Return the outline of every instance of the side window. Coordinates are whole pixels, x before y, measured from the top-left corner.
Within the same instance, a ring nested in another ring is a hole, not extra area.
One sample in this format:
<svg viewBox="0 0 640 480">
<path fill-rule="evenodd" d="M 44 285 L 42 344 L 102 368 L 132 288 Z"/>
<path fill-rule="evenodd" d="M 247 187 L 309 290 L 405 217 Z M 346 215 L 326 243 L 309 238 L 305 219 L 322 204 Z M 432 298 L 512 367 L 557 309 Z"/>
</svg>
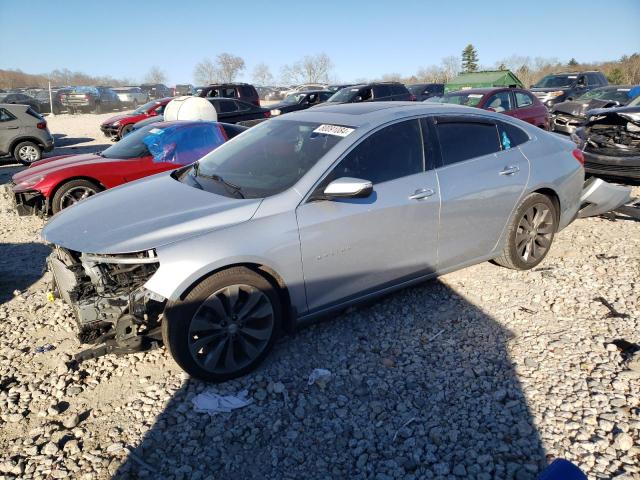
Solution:
<svg viewBox="0 0 640 480">
<path fill-rule="evenodd" d="M 501 112 L 509 111 L 513 109 L 510 92 L 508 91 L 503 91 L 495 94 L 490 97 L 485 104 L 485 108 L 492 109 L 496 112 L 500 113 Z"/>
<path fill-rule="evenodd" d="M 312 104 L 314 104 L 318 102 L 318 94 L 316 93 L 312 94 L 310 94 L 307 99 L 307 103 Z"/>
<path fill-rule="evenodd" d="M 327 101 L 332 95 L 333 97 L 334 92 L 321 92 L 320 95 L 320 101 L 323 101 L 321 102 Z"/>
<path fill-rule="evenodd" d="M 442 157 L 442 161 L 444 166 L 453 164 L 485 155 L 496 153 L 501 150 L 501 146 L 499 142 L 497 130 L 495 125 L 487 123 L 464 122 L 454 122 L 438 123 L 436 126 Z"/>
<path fill-rule="evenodd" d="M 351 177 L 364 179 L 376 184 L 418 173 L 423 172 L 423 148 L 420 124 L 418 120 L 411 120 L 389 126 L 371 135 L 354 148 L 338 165 L 329 176 L 328 182 L 341 177 Z"/>
<path fill-rule="evenodd" d="M 3 108 L 0 108 L 0 122 L 4 122 L 11 121 L 16 119 L 16 117 L 7 110 Z"/>
<path fill-rule="evenodd" d="M 360 101 L 368 101 L 372 99 L 372 88 L 368 87 L 360 90 L 360 91 L 356 97 L 360 97 Z"/>
<path fill-rule="evenodd" d="M 389 86 L 387 85 L 377 85 L 373 87 L 373 98 L 376 99 L 382 98 L 391 96 L 391 90 Z"/>
<path fill-rule="evenodd" d="M 222 90 L 222 96 L 226 98 L 233 98 L 238 97 L 234 88 L 226 88 Z"/>
<path fill-rule="evenodd" d="M 516 104 L 518 108 L 526 107 L 529 106 L 533 105 L 533 101 L 531 97 L 527 94 L 523 92 L 520 92 L 516 91 L 515 94 Z"/>
<path fill-rule="evenodd" d="M 159 115 L 163 115 L 163 113 L 166 107 L 166 105 L 159 105 L 155 110 L 156 114 Z"/>
<path fill-rule="evenodd" d="M 529 136 L 524 131 L 517 127 L 505 122 L 497 122 L 499 136 L 502 150 L 507 150 L 524 143 L 529 140 Z"/>
<path fill-rule="evenodd" d="M 237 111 L 237 107 L 234 101 L 224 100 L 224 101 L 220 101 L 219 106 L 220 108 L 219 113 L 229 113 Z"/>
</svg>

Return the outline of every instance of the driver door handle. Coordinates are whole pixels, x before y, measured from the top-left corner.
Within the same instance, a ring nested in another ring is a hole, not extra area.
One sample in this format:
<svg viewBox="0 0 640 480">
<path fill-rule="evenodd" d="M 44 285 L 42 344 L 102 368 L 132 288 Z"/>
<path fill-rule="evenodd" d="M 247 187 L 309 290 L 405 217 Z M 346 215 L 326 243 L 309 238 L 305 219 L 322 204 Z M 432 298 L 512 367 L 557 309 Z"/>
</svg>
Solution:
<svg viewBox="0 0 640 480">
<path fill-rule="evenodd" d="M 12 127 L 7 127 L 7 130 L 19 129 L 21 127 L 15 126 L 10 126 Z"/>
<path fill-rule="evenodd" d="M 520 170 L 518 166 L 508 166 L 503 169 L 503 170 L 499 172 L 499 174 L 504 176 L 508 176 L 516 174 Z"/>
<path fill-rule="evenodd" d="M 409 199 L 414 200 L 420 200 L 433 196 L 435 193 L 435 191 L 431 189 L 418 189 L 413 194 L 409 196 Z"/>
</svg>

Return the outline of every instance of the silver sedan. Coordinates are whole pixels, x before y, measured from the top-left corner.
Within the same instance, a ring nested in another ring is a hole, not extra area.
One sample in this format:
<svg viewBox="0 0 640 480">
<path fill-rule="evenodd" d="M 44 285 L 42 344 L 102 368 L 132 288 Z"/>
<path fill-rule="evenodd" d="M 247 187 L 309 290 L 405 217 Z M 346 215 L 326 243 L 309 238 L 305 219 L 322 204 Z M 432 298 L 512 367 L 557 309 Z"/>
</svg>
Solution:
<svg viewBox="0 0 640 480">
<path fill-rule="evenodd" d="M 44 229 L 44 238 L 57 246 L 49 261 L 61 297 L 73 306 L 84 338 L 101 338 L 105 345 L 87 352 L 80 360 L 111 351 L 137 351 L 157 345 L 161 338 L 178 364 L 192 376 L 211 381 L 221 381 L 242 375 L 256 367 L 265 357 L 281 332 L 359 301 L 489 259 L 508 268 L 527 270 L 539 264 L 549 252 L 555 233 L 567 226 L 578 213 L 584 177 L 581 152 L 571 142 L 510 117 L 466 107 L 408 102 L 383 102 L 325 106 L 272 119 L 248 130 L 192 165 L 101 193 L 55 216 Z"/>
</svg>

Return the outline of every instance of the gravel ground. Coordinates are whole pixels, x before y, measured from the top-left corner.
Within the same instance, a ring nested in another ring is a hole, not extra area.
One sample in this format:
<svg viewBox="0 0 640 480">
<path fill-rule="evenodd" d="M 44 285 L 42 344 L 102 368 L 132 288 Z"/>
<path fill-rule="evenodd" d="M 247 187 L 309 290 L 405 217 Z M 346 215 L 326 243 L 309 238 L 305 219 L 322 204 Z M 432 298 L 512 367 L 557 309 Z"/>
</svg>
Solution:
<svg viewBox="0 0 640 480">
<path fill-rule="evenodd" d="M 74 335 L 71 311 L 61 301 L 47 302 L 48 274 L 41 274 L 48 248 L 40 240 L 41 219 L 16 217 L 5 193 L 0 195 L 0 478 L 147 478 L 151 479 L 278 478 L 408 478 L 501 478 L 532 479 L 553 458 L 565 458 L 577 463 L 593 479 L 640 479 L 640 352 L 614 339 L 640 344 L 640 238 L 637 221 L 596 218 L 577 221 L 557 236 L 551 253 L 542 265 L 530 272 L 515 272 L 485 263 L 397 293 L 369 305 L 354 309 L 281 339 L 263 367 L 248 376 L 219 385 L 208 385 L 185 377 L 163 349 L 144 354 L 103 357 L 70 369 L 66 362 L 81 348 Z M 193 411 L 192 397 L 204 391 L 235 395 L 246 388 L 253 404 L 233 412 L 211 416 Z M 325 384 L 307 385 L 307 377 L 314 368 L 328 368 L 333 374 Z M 0 167 L 0 183 L 6 183 L 15 166 Z"/>
</svg>

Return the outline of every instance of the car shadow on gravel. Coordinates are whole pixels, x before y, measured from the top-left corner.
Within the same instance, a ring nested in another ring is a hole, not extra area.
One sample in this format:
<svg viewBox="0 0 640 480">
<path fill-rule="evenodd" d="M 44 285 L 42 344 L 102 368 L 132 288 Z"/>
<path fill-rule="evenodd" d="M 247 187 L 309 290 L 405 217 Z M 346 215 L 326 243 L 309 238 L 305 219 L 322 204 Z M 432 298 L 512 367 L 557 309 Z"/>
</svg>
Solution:
<svg viewBox="0 0 640 480">
<path fill-rule="evenodd" d="M 244 479 L 283 478 L 501 478 L 534 479 L 546 464 L 545 453 L 507 348 L 512 332 L 440 281 L 436 280 L 388 296 L 365 307 L 353 309 L 281 339 L 260 369 L 239 379 L 216 385 L 186 379 L 139 444 L 134 447 L 113 478 L 240 478 Z M 246 389 L 254 403 L 233 412 L 211 416 L 193 411 L 192 398 L 205 390 L 231 396 Z M 308 385 L 308 376 L 314 368 L 327 368 L 333 374 L 326 386 Z"/>
<path fill-rule="evenodd" d="M 46 259 L 50 252 L 50 248 L 43 244 L 39 243 L 0 243 L 0 305 L 13 298 L 13 292 L 17 290 L 21 292 L 25 290 L 41 278 L 44 270 Z"/>
</svg>

